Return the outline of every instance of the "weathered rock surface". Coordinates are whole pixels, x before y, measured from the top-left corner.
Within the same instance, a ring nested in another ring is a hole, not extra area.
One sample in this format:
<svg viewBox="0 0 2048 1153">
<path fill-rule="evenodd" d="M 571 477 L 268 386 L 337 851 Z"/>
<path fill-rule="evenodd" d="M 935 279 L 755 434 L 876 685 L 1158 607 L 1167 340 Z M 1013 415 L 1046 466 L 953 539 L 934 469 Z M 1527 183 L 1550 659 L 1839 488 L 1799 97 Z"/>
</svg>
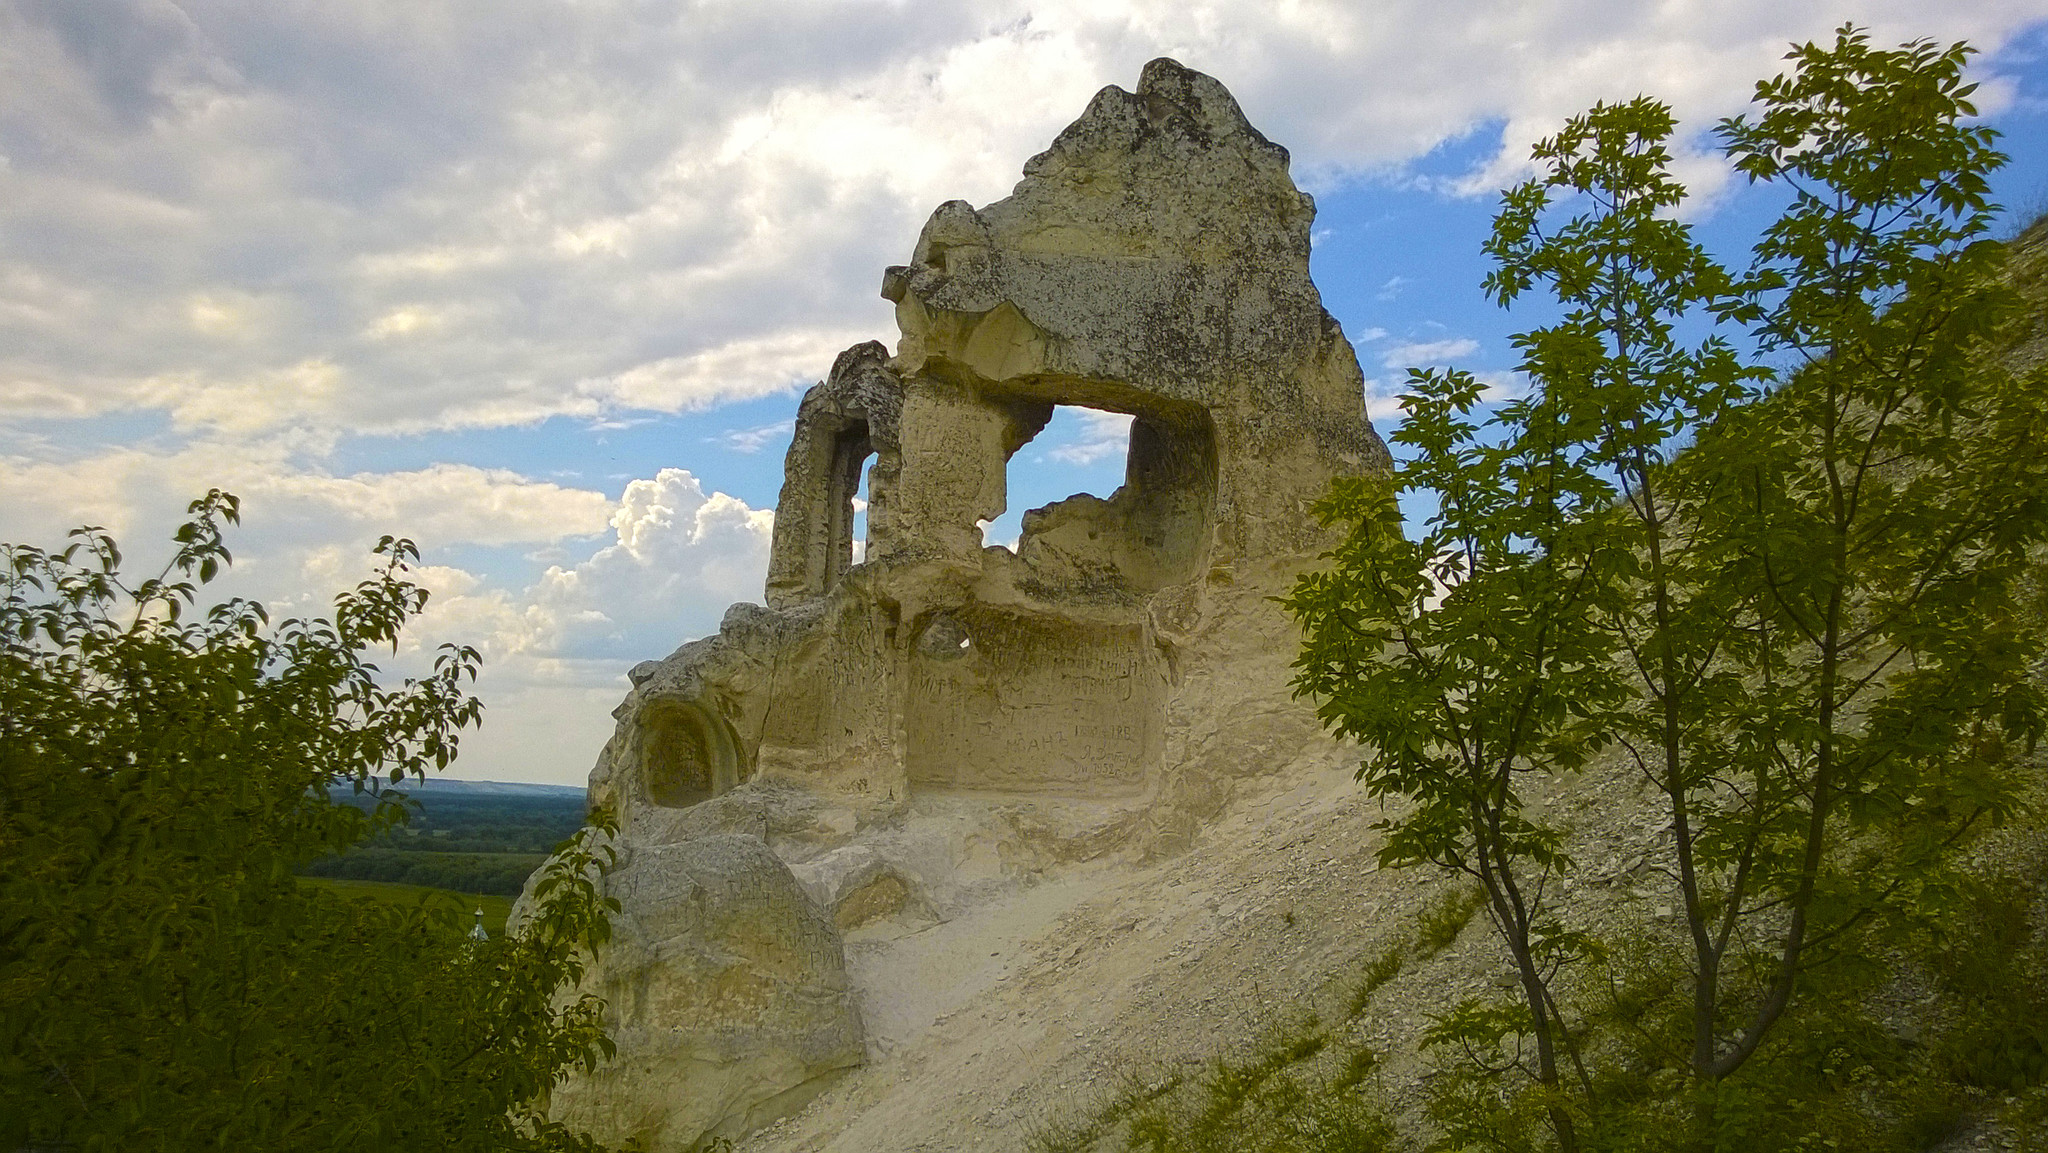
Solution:
<svg viewBox="0 0 2048 1153">
<path fill-rule="evenodd" d="M 640 666 L 591 778 L 592 799 L 620 813 L 622 935 L 638 943 L 602 960 L 593 980 L 617 994 L 620 1054 L 612 1069 L 563 1091 L 569 1113 L 677 1150 L 714 1125 L 743 1129 L 799 1096 L 818 1072 L 859 1032 L 844 1003 L 819 993 L 785 1011 L 772 997 L 832 987 L 831 945 L 887 941 L 966 914 L 1069 863 L 1151 860 L 1182 851 L 1244 781 L 1329 752 L 1310 709 L 1288 692 L 1295 629 L 1273 602 L 1325 544 L 1306 509 L 1335 476 L 1387 467 L 1387 452 L 1364 418 L 1362 373 L 1308 275 L 1313 203 L 1291 183 L 1287 153 L 1251 127 L 1221 84 L 1167 59 L 1148 64 L 1134 93 L 1107 87 L 1026 171 L 1010 197 L 982 208 L 949 201 L 932 214 L 906 265 L 886 270 L 881 291 L 897 306 L 898 350 L 871 341 L 846 350 L 800 405 L 777 513 L 764 606 L 735 605 L 716 634 Z M 1125 483 L 1107 500 L 1082 494 L 1026 513 L 1017 549 L 984 546 L 980 525 L 1006 511 L 1006 463 L 1066 403 L 1131 416 Z M 704 869 L 700 846 L 742 843 L 761 851 L 718 850 L 718 886 L 778 895 L 755 905 L 753 934 L 807 960 L 720 968 L 750 994 L 733 1000 L 697 958 L 727 948 L 738 922 L 676 921 L 677 870 Z M 866 472 L 866 553 L 853 564 L 854 502 Z M 696 1055 L 714 1034 L 736 1055 L 722 1064 Z"/>
<path fill-rule="evenodd" d="M 831 922 L 759 837 L 743 833 L 714 833 L 673 844 L 631 847 L 611 880 L 610 891 L 622 907 L 596 979 L 585 988 L 605 997 L 618 1056 L 593 1075 L 571 1080 L 553 1096 L 555 1114 L 613 1144 L 636 1138 L 656 1149 L 689 1149 L 708 1133 L 741 1133 L 808 1100 L 802 1087 L 822 1087 L 821 1077 L 861 1062 L 864 1049 L 859 1017 L 850 995 L 842 943 Z"/>
</svg>

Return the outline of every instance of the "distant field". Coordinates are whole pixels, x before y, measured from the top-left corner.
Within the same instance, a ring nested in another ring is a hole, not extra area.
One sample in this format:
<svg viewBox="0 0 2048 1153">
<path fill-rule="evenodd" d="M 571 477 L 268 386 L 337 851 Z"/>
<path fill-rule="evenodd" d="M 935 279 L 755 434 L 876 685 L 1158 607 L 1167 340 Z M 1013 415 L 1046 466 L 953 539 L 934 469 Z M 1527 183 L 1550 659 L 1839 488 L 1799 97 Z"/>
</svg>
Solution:
<svg viewBox="0 0 2048 1153">
<path fill-rule="evenodd" d="M 513 901 L 511 897 L 490 894 L 478 895 L 398 883 L 300 876 L 301 884 L 318 886 L 348 897 L 390 904 L 415 905 L 425 896 L 445 898 L 458 904 L 466 917 L 477 907 L 483 908 L 483 925 L 494 937 L 502 935 Z"/>
<path fill-rule="evenodd" d="M 406 797 L 407 822 L 339 855 L 307 863 L 299 875 L 337 881 L 370 882 L 512 897 L 557 844 L 580 828 L 585 817 L 585 790 L 576 788 L 465 781 L 434 778 L 385 791 Z M 338 803 L 367 809 L 378 803 L 374 796 L 355 793 L 351 786 L 336 786 L 330 793 Z"/>
<path fill-rule="evenodd" d="M 338 880 L 371 881 L 440 889 L 454 892 L 487 893 L 510 897 L 520 892 L 528 876 L 547 859 L 542 853 L 476 853 L 420 851 L 369 846 L 352 849 L 343 855 L 313 861 L 300 870 L 301 875 Z"/>
</svg>

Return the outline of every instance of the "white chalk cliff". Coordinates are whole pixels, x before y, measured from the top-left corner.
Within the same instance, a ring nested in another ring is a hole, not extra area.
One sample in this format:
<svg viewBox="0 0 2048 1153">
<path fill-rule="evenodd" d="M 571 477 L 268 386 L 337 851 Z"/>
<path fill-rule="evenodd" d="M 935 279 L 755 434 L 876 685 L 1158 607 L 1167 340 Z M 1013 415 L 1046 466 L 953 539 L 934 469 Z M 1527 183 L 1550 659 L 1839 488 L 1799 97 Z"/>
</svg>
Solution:
<svg viewBox="0 0 2048 1153">
<path fill-rule="evenodd" d="M 556 1092 L 555 1114 L 610 1141 L 638 1137 L 660 1151 L 692 1149 L 709 1134 L 740 1135 L 803 1105 L 949 1011 L 920 981 L 969 997 L 975 984 L 948 958 L 997 907 L 1024 925 L 1043 882 L 1081 869 L 1093 885 L 1183 852 L 1237 793 L 1262 793 L 1343 762 L 1287 685 L 1298 636 L 1273 601 L 1326 545 L 1306 510 L 1335 476 L 1387 468 L 1388 454 L 1364 417 L 1361 370 L 1308 275 L 1313 202 L 1290 181 L 1287 152 L 1252 128 L 1221 83 L 1169 60 L 1152 62 L 1133 93 L 1109 87 L 1024 172 L 1011 197 L 978 209 L 957 200 L 935 210 L 906 264 L 883 274 L 901 332 L 895 355 L 872 341 L 847 350 L 801 402 L 777 514 L 765 606 L 735 605 L 719 633 L 640 666 L 591 778 L 592 799 L 619 813 L 618 933 L 588 981 L 609 1003 L 618 1059 Z M 1066 403 L 1132 416 L 1126 482 L 1108 501 L 1084 494 L 1026 513 L 1017 550 L 984 546 L 977 525 L 1006 511 L 1005 464 Z M 864 560 L 853 564 L 854 499 L 865 471 L 869 499 Z"/>
</svg>

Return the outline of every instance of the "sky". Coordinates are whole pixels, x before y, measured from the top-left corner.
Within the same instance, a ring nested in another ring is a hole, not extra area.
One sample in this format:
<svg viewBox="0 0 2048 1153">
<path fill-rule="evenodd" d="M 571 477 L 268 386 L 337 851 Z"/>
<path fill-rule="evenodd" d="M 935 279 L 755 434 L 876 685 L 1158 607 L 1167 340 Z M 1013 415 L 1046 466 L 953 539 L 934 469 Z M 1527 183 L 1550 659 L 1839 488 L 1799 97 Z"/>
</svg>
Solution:
<svg viewBox="0 0 2048 1153">
<path fill-rule="evenodd" d="M 0 0 L 0 540 L 50 546 L 86 522 L 113 530 L 139 571 L 163 557 L 187 501 L 217 486 L 243 498 L 224 595 L 256 596 L 278 615 L 315 615 L 369 571 L 369 545 L 386 532 L 416 539 L 433 600 L 386 667 L 416 672 L 444 640 L 482 650 L 484 716 L 453 776 L 581 784 L 609 732 L 628 668 L 712 631 L 731 602 L 757 599 L 796 400 L 852 342 L 896 339 L 881 269 L 907 260 L 923 220 L 943 200 L 995 201 L 1101 86 L 1133 87 L 1145 61 L 1166 54 L 1225 82 L 1258 128 L 1292 151 L 1294 179 L 1319 203 L 1311 270 L 1367 373 L 1369 411 L 1385 436 L 1409 365 L 1460 365 L 1513 386 L 1511 334 L 1543 322 L 1539 310 L 1498 311 L 1480 293 L 1484 240 L 1500 188 L 1527 175 L 1528 145 L 1595 102 L 1647 94 L 1671 103 L 1683 124 L 1676 169 L 1694 195 L 1684 211 L 1714 251 L 1738 262 L 1776 202 L 1731 175 L 1709 136 L 1796 43 L 1854 21 L 1883 45 L 1923 37 L 1975 45 L 1979 109 L 2014 160 L 1994 181 L 2007 233 L 2048 206 L 2048 0 L 1378 0 L 1363 2 L 745 0 Z M 1014 540 L 1021 511 L 1082 490 L 1107 496 L 1121 480 L 1126 426 L 1111 415 L 1066 409 L 1011 464 L 1010 512 L 985 529 L 991 544 Z"/>
</svg>

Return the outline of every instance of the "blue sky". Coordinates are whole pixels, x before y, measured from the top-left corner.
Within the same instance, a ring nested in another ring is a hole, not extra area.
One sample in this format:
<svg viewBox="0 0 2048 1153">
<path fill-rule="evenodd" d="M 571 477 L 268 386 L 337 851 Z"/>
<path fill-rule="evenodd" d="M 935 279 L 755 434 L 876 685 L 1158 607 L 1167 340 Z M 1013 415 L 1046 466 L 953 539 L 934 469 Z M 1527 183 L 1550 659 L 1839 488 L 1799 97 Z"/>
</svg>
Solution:
<svg viewBox="0 0 2048 1153">
<path fill-rule="evenodd" d="M 286 612 L 313 612 L 364 572 L 367 544 L 386 531 L 419 539 L 436 599 L 399 668 L 448 638 L 484 649 L 487 727 L 470 742 L 459 776 L 578 783 L 596 756 L 629 666 L 713 629 L 728 603 L 757 598 L 789 424 L 800 394 L 850 342 L 896 338 L 880 270 L 907 259 L 923 217 L 946 198 L 991 202 L 1101 85 L 1132 85 L 1144 60 L 1170 54 L 1225 81 L 1256 125 L 1293 151 L 1296 178 L 1320 204 L 1312 266 L 1327 305 L 1356 344 L 1382 434 L 1407 365 L 1450 363 L 1509 379 L 1509 337 L 1541 314 L 1495 310 L 1478 290 L 1496 189 L 1522 175 L 1528 143 L 1593 102 L 1647 93 L 1673 102 L 1688 132 L 1677 167 L 1697 196 L 1689 212 L 1711 249 L 1737 261 L 1774 201 L 1730 178 L 1701 132 L 1741 106 L 1789 45 L 1855 20 L 1883 44 L 1920 36 L 1978 44 L 1982 107 L 2012 156 L 1996 195 L 2028 216 L 2048 208 L 2048 0 L 1781 3 L 1600 0 L 1240 4 L 1154 0 L 749 2 L 276 0 L 0 0 L 0 539 L 48 543 L 82 521 L 111 526 L 140 558 L 169 533 L 185 500 L 219 484 L 246 501 L 231 587 Z M 1066 409 L 1012 464 L 1010 512 L 986 529 L 991 542 L 1013 539 L 1022 510 L 1121 481 L 1118 422 Z"/>
</svg>

